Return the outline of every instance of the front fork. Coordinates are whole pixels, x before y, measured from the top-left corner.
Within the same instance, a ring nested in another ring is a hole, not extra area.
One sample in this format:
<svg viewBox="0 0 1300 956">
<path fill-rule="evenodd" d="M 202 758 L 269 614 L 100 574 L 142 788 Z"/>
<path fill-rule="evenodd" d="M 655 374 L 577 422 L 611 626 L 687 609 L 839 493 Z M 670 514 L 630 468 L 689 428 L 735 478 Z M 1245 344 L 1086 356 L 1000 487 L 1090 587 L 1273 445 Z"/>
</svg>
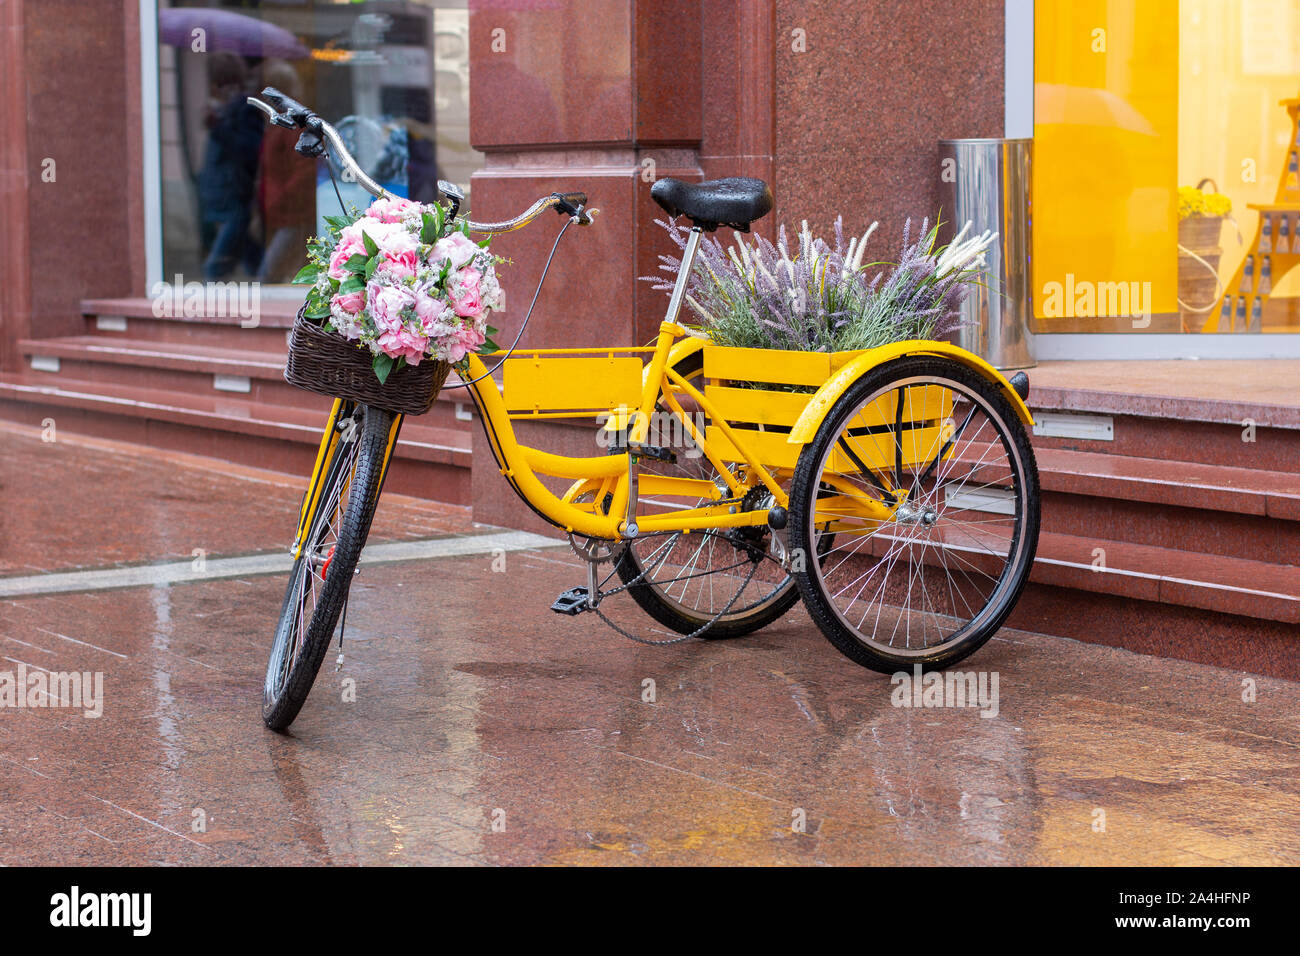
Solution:
<svg viewBox="0 0 1300 956">
<path fill-rule="evenodd" d="M 348 400 L 336 397 L 324 428 L 308 486 L 303 498 L 296 533 L 290 553 L 295 560 L 299 558 L 308 535 L 315 522 L 316 513 L 320 505 L 330 465 L 340 444 L 355 440 L 356 421 L 353 417 L 357 405 Z M 398 414 L 394 418 L 390 431 L 381 473 L 378 496 L 381 492 L 396 445 L 404 415 Z"/>
</svg>

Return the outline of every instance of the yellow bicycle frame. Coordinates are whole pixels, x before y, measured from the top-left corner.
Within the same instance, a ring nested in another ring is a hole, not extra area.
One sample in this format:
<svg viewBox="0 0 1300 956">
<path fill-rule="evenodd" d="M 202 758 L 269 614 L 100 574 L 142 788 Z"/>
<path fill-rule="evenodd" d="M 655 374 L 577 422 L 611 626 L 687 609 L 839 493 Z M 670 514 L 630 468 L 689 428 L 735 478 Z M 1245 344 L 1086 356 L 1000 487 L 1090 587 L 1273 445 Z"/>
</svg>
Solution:
<svg viewBox="0 0 1300 956">
<path fill-rule="evenodd" d="M 740 510 L 739 502 L 753 487 L 765 486 L 776 506 L 788 507 L 788 468 L 768 467 L 747 449 L 746 431 L 731 427 L 703 391 L 674 371 L 674 366 L 706 343 L 678 325 L 664 321 L 640 377 L 639 395 L 629 396 L 634 402 L 617 402 L 617 388 L 594 385 L 588 402 L 583 381 L 564 384 L 565 397 L 549 403 L 537 392 L 547 386 L 544 376 L 526 377 L 531 367 L 575 356 L 598 358 L 623 370 L 640 349 L 536 349 L 515 353 L 526 360 L 518 371 L 526 385 L 508 404 L 479 354 L 469 354 L 463 373 L 484 424 L 489 444 L 502 475 L 523 500 L 544 519 L 567 532 L 611 541 L 627 537 L 628 507 L 634 475 L 639 498 L 685 498 L 693 505 L 654 513 L 635 512 L 636 534 L 766 525 L 768 509 Z M 908 355 L 943 355 L 975 370 L 1001 389 L 1024 423 L 1033 424 L 1028 408 L 1004 377 L 973 354 L 944 342 L 911 340 L 851 355 L 816 390 L 786 440 L 800 447 L 812 440 L 829 410 L 853 382 L 877 365 Z M 567 410 L 579 405 L 602 408 L 627 426 L 627 451 L 594 457 L 564 457 L 518 443 L 511 418 L 572 418 L 575 411 L 543 411 L 556 404 Z M 721 482 L 639 473 L 641 457 L 636 450 L 644 446 L 656 408 L 670 411 L 713 467 Z M 322 476 L 338 442 L 337 422 L 345 402 L 338 400 L 332 410 L 300 516 L 294 551 L 296 558 L 318 503 Z M 832 513 L 873 523 L 890 520 L 901 499 L 893 505 L 843 495 L 826 501 Z M 753 356 L 753 380 L 782 382 L 781 352 Z M 693 425 L 681 402 L 683 395 L 700 408 L 729 447 L 723 449 Z M 539 479 L 541 475 L 570 479 L 574 482 L 563 495 L 556 495 Z M 402 416 L 396 416 L 383 467 L 391 460 Z"/>
</svg>

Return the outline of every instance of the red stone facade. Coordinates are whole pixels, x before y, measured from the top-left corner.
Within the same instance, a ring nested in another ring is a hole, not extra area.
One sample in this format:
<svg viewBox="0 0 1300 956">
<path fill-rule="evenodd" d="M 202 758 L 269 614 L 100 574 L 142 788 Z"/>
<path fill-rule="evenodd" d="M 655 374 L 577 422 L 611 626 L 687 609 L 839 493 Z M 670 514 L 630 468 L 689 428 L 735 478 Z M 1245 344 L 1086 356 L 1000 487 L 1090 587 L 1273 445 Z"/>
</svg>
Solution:
<svg viewBox="0 0 1300 956">
<path fill-rule="evenodd" d="M 143 202 L 139 8 L 138 0 L 5 0 L 0 5 L 0 216 L 6 227 L 0 231 L 0 255 L 5 263 L 0 297 L 0 369 L 13 370 L 21 362 L 14 345 L 22 337 L 74 334 L 84 326 L 78 302 L 85 297 L 144 294 L 146 285 Z"/>
</svg>

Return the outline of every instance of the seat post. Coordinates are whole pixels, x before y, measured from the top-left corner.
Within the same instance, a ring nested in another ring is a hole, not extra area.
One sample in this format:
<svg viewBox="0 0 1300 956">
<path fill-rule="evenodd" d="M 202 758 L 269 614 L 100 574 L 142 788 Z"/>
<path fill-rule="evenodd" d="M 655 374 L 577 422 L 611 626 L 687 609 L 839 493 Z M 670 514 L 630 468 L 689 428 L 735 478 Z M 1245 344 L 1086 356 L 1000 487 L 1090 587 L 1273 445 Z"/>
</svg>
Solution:
<svg viewBox="0 0 1300 956">
<path fill-rule="evenodd" d="M 691 272 L 703 231 L 701 227 L 696 226 L 691 229 L 690 235 L 683 254 L 681 264 L 664 321 L 668 323 L 675 323 L 685 296 Z"/>
</svg>

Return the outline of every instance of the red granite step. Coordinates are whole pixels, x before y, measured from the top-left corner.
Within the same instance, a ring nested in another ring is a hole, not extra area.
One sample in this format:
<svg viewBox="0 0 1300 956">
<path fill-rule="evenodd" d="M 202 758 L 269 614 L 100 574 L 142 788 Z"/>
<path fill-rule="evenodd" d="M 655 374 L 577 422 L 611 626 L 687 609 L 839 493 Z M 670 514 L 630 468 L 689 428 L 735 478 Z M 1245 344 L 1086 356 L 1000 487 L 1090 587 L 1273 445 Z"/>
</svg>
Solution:
<svg viewBox="0 0 1300 956">
<path fill-rule="evenodd" d="M 1096 535 L 1125 542 L 1270 562 L 1294 562 L 1300 554 L 1300 473 L 1041 448 L 1036 449 L 1043 492 L 1043 530 L 1071 535 Z"/>
<path fill-rule="evenodd" d="M 1104 537 L 1041 533 L 1031 580 L 1039 584 L 1150 602 L 1177 605 L 1287 623 L 1300 623 L 1300 566 L 1251 560 L 1111 540 Z M 944 558 L 937 549 L 909 544 L 916 539 L 882 532 L 871 538 L 871 553 L 880 556 L 905 547 L 927 565 L 975 574 L 1000 574 L 1003 561 L 995 556 L 1006 551 L 1008 529 L 1002 527 L 946 529 L 941 522 L 925 541 L 945 541 Z"/>
<path fill-rule="evenodd" d="M 47 355 L 76 361 L 135 366 L 210 374 L 216 373 L 272 379 L 283 377 L 284 359 L 270 353 L 245 349 L 159 342 L 154 340 L 102 335 L 86 335 L 55 338 L 20 340 L 19 345 L 24 356 Z"/>
<path fill-rule="evenodd" d="M 1112 540 L 1277 563 L 1300 561 L 1300 522 L 1223 510 L 1214 510 L 1155 505 L 1148 502 L 1086 496 L 1045 491 L 1043 495 L 1042 526 L 1044 531 L 1080 536 L 1100 535 Z"/>
<path fill-rule="evenodd" d="M 1120 361 L 1077 363 L 1054 362 L 1028 373 L 1031 385 L 1029 404 L 1035 409 L 1160 419 L 1175 417 L 1183 421 L 1235 425 L 1246 419 L 1286 429 L 1300 429 L 1300 399 L 1295 390 L 1295 376 L 1300 364 L 1292 360 L 1217 360 L 1206 362 L 1184 361 Z"/>
<path fill-rule="evenodd" d="M 1095 538 L 1046 533 L 1041 535 L 1032 580 L 1042 584 L 1290 623 L 1300 623 L 1300 567 Z"/>
<path fill-rule="evenodd" d="M 1263 420 L 1256 420 L 1253 429 L 1242 422 L 1230 423 L 1201 422 L 1183 419 L 1176 404 L 1171 404 L 1167 418 L 1113 417 L 1114 439 L 1109 441 L 1032 436 L 1034 448 L 1081 451 L 1107 455 L 1190 462 L 1277 471 L 1295 471 L 1300 460 L 1300 430 L 1270 424 Z"/>
<path fill-rule="evenodd" d="M 31 370 L 24 374 L 31 382 L 55 384 L 69 380 L 86 384 L 156 389 L 161 391 L 200 394 L 228 394 L 261 404 L 317 409 L 323 406 L 320 397 L 283 381 L 284 349 L 277 352 L 198 345 L 191 342 L 173 343 L 112 336 L 90 335 L 20 341 L 20 349 L 30 362 L 32 357 L 59 358 L 59 372 Z M 421 419 L 424 424 L 465 431 L 472 427 L 472 404 L 462 391 L 442 391 L 432 409 Z M 243 378 L 248 382 L 224 380 L 219 390 L 216 376 Z M 450 383 L 458 381 L 453 374 Z"/>
<path fill-rule="evenodd" d="M 222 395 L 203 395 L 63 380 L 52 383 L 38 381 L 29 376 L 0 376 L 0 399 L 31 405 L 90 409 L 123 416 L 207 428 L 272 439 L 317 443 L 330 400 L 319 395 L 319 409 L 264 404 Z M 471 438 L 467 432 L 422 424 L 417 418 L 404 425 L 398 450 L 406 457 L 470 468 Z"/>
<path fill-rule="evenodd" d="M 1048 448 L 1035 449 L 1043 490 L 1048 491 L 1263 516 L 1300 522 L 1300 473 L 1252 468 Z"/>
<path fill-rule="evenodd" d="M 89 316 L 106 315 L 152 320 L 165 318 L 170 321 L 200 325 L 231 325 L 239 327 L 249 320 L 237 315 L 225 315 L 218 313 L 206 313 L 189 316 L 182 314 L 161 317 L 157 315 L 153 299 L 143 297 L 109 299 L 88 299 L 81 302 L 82 313 Z M 303 301 L 303 297 L 262 296 L 258 301 L 257 316 L 258 327 L 287 329 L 291 327 L 295 316 Z"/>
</svg>

